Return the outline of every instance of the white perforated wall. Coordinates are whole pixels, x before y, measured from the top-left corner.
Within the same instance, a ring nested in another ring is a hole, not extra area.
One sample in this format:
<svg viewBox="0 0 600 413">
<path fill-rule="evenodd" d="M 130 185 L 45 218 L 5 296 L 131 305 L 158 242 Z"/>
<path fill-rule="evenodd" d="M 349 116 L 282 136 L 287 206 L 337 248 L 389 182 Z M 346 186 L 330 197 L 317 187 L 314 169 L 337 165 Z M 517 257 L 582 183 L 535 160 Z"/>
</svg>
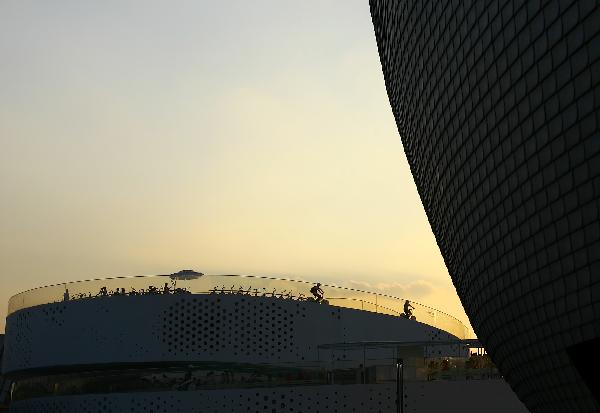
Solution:
<svg viewBox="0 0 600 413">
<path fill-rule="evenodd" d="M 396 413 L 396 392 L 395 383 L 381 385 L 357 385 L 259 389 L 140 393 L 76 396 L 31 399 L 14 403 L 10 408 L 10 413 L 306 413 Z M 527 410 L 503 380 L 487 380 L 483 381 L 457 381 L 405 382 L 404 413 L 438 412 L 455 413 L 485 412 L 490 413 L 527 413 Z"/>
<path fill-rule="evenodd" d="M 319 344 L 363 341 L 438 341 L 453 338 L 450 334 L 424 324 L 398 317 L 307 302 L 266 297 L 253 297 L 237 295 L 158 295 L 152 296 L 117 297 L 101 298 L 43 305 L 20 310 L 10 315 L 7 320 L 5 357 L 3 367 L 5 372 L 48 366 L 178 361 L 212 361 L 266 363 L 316 361 L 319 357 L 317 348 Z"/>
<path fill-rule="evenodd" d="M 15 403 L 11 408 L 11 413 L 238 413 L 359 413 L 395 413 L 395 387 L 391 385 L 347 385 L 336 386 L 230 390 L 142 393 L 76 396 L 31 399 Z"/>
<path fill-rule="evenodd" d="M 281 300 L 264 300 L 252 298 L 245 298 L 233 301 L 218 299 L 193 298 L 180 301 L 169 306 L 163 314 L 162 333 L 161 340 L 171 354 L 189 357 L 201 355 L 216 356 L 224 349 L 232 351 L 234 356 L 249 357 L 265 357 L 281 360 L 282 355 L 293 353 L 298 360 L 305 358 L 297 339 L 296 328 L 300 321 L 306 318 L 307 306 L 298 302 L 294 305 L 281 305 Z"/>
</svg>

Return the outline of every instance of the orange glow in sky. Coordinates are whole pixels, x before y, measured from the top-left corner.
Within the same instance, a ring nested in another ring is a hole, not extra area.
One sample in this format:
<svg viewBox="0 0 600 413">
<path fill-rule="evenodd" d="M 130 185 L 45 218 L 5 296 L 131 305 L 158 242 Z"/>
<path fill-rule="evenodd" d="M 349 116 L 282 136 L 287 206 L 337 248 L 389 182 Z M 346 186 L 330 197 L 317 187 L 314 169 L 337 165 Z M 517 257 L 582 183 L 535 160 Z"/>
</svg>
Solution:
<svg viewBox="0 0 600 413">
<path fill-rule="evenodd" d="M 445 311 L 468 323 L 438 249 L 412 179 L 387 98 L 367 2 L 363 0 L 282 2 L 242 0 L 225 2 L 110 1 L 104 2 L 1 2 L 0 11 L 0 235 L 0 327 L 3 331 L 7 299 L 17 292 L 45 284 L 107 276 L 171 273 L 187 267 L 208 273 L 272 275 L 341 284 L 408 297 Z"/>
</svg>

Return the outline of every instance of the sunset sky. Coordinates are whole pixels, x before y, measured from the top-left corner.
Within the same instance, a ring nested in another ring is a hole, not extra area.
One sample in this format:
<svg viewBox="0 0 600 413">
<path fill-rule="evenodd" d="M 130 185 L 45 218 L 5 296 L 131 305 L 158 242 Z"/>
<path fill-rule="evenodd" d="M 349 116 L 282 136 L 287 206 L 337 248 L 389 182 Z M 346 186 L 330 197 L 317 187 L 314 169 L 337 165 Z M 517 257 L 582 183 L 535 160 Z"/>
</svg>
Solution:
<svg viewBox="0 0 600 413">
<path fill-rule="evenodd" d="M 189 267 L 205 273 L 231 273 L 273 275 L 347 285 L 394 294 L 428 304 L 468 322 L 445 267 L 417 193 L 388 102 L 367 0 L 255 1 L 38 1 L 8 0 L 0 4 L 0 331 L 4 330 L 7 298 L 20 291 L 45 284 L 97 277 L 170 273 Z"/>
</svg>

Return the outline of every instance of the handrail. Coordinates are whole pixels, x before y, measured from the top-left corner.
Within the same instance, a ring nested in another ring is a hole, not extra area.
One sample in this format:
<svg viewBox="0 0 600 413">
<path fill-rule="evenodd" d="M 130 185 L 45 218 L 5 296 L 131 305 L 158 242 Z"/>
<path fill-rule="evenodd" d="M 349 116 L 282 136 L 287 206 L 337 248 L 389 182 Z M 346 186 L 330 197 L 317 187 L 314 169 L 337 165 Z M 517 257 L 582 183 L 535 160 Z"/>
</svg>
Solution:
<svg viewBox="0 0 600 413">
<path fill-rule="evenodd" d="M 179 287 L 177 292 L 191 292 L 197 294 L 206 294 L 211 292 L 269 296 L 275 296 L 279 298 L 296 298 L 302 300 L 302 296 L 309 295 L 308 289 L 315 283 L 309 281 L 265 276 L 222 274 L 199 275 L 192 279 L 172 279 L 174 275 L 159 275 L 125 276 L 74 281 L 38 287 L 24 291 L 10 298 L 8 311 L 9 315 L 21 309 L 44 304 L 63 301 L 72 297 L 87 298 L 97 296 L 109 296 L 108 291 L 114 288 L 120 291 L 115 295 L 137 295 L 138 288 L 147 289 L 148 282 L 160 285 L 151 287 L 154 294 L 159 293 L 163 290 L 162 283 L 166 284 L 168 289 Z M 347 287 L 328 284 L 322 284 L 322 288 L 326 290 L 326 298 L 332 305 L 397 316 L 403 315 L 404 298 Z M 410 300 L 411 305 L 415 307 L 413 311 L 418 321 L 425 323 L 449 332 L 459 338 L 467 338 L 467 328 L 455 317 L 429 306 Z M 92 295 L 92 290 L 99 291 L 103 286 L 105 292 Z M 124 286 L 136 293 L 126 292 Z M 247 290 L 243 285 L 249 283 Z M 229 282 L 234 284 L 229 288 Z"/>
</svg>

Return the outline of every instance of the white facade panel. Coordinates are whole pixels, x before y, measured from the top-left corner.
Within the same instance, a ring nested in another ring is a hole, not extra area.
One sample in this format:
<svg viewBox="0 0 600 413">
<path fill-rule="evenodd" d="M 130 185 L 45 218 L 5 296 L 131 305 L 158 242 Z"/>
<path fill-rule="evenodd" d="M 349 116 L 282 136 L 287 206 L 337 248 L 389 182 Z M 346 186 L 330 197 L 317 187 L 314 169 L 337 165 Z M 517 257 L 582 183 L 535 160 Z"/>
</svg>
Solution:
<svg viewBox="0 0 600 413">
<path fill-rule="evenodd" d="M 17 311 L 7 318 L 5 350 L 3 369 L 5 373 L 28 369 L 99 364 L 195 361 L 213 361 L 255 363 L 279 363 L 322 360 L 327 355 L 319 354 L 318 344 L 366 341 L 433 341 L 454 339 L 449 333 L 421 323 L 399 317 L 303 301 L 266 297 L 255 297 L 231 294 L 210 295 L 167 295 L 121 296 L 78 300 L 36 306 Z"/>
<path fill-rule="evenodd" d="M 11 407 L 11 413 L 181 413 L 328 413 L 396 413 L 396 383 L 372 385 L 339 385 L 196 391 L 109 394 L 36 398 L 16 402 Z M 527 413 L 527 410 L 505 382 L 501 380 L 434 382 L 409 382 L 405 383 L 404 413 L 438 412 L 443 413 Z"/>
</svg>

